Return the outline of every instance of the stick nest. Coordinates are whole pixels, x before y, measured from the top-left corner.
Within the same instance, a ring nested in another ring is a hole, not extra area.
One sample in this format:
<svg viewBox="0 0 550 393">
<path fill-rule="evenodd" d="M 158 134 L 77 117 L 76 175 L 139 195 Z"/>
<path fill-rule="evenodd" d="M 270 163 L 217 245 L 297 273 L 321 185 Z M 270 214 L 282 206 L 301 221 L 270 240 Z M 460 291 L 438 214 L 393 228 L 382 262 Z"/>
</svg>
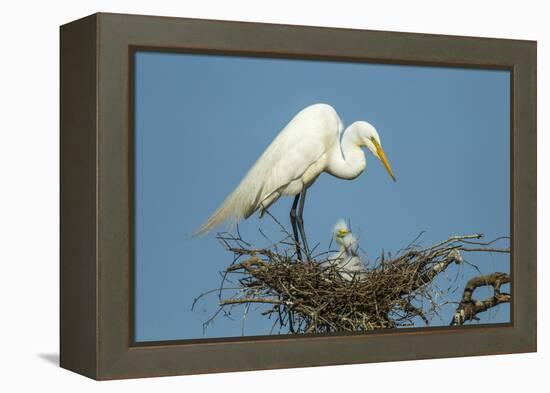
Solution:
<svg viewBox="0 0 550 393">
<path fill-rule="evenodd" d="M 264 248 L 255 248 L 241 239 L 240 235 L 219 234 L 218 239 L 228 251 L 233 253 L 234 261 L 223 273 L 218 311 L 205 325 L 211 322 L 220 312 L 236 306 L 244 306 L 247 313 L 250 305 L 259 303 L 265 305 L 262 315 L 271 318 L 275 316 L 274 327 L 285 328 L 291 333 L 354 332 L 414 325 L 419 317 L 427 326 L 429 322 L 425 307 L 414 306 L 429 304 L 429 312 L 436 311 L 438 305 L 434 298 L 433 279 L 451 264 L 463 262 L 462 252 L 509 252 L 509 249 L 487 248 L 492 243 L 480 243 L 481 234 L 454 236 L 429 248 L 422 248 L 415 243 L 420 236 L 395 256 L 382 255 L 372 267 L 366 267 L 360 276 L 346 281 L 335 266 L 325 262 L 332 262 L 329 252 L 315 256 L 304 262 L 296 259 L 295 243 L 286 239 Z M 222 289 L 236 289 L 235 295 L 226 299 L 222 296 Z M 236 283 L 236 288 L 225 288 L 227 282 Z"/>
</svg>

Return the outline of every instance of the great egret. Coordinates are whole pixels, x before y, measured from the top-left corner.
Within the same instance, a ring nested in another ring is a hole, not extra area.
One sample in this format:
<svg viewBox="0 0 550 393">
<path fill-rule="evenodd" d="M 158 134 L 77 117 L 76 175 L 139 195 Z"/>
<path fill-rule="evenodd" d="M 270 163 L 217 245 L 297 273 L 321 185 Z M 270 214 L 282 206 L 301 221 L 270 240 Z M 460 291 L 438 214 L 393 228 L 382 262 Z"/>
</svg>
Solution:
<svg viewBox="0 0 550 393">
<path fill-rule="evenodd" d="M 289 122 L 262 154 L 237 187 L 197 231 L 198 235 L 205 234 L 226 220 L 230 220 L 234 224 L 258 211 L 261 218 L 269 207 L 283 195 L 295 196 L 290 213 L 290 218 L 297 249 L 297 257 L 301 259 L 298 235 L 299 230 L 305 254 L 309 257 L 309 252 L 303 224 L 303 210 L 307 190 L 322 172 L 326 172 L 338 178 L 349 180 L 354 179 L 362 173 L 366 166 L 366 159 L 361 147 L 366 147 L 380 160 L 394 181 L 395 177 L 382 147 L 378 133 L 372 125 L 364 121 L 354 122 L 343 132 L 343 124 L 334 108 L 326 104 L 319 103 L 304 108 Z"/>
<path fill-rule="evenodd" d="M 354 235 L 352 234 L 344 220 L 339 220 L 335 225 L 333 231 L 333 236 L 335 241 L 340 247 L 339 251 L 330 256 L 328 260 L 323 262 L 320 266 L 324 268 L 333 267 L 344 280 L 348 281 L 352 281 L 354 278 L 359 280 L 365 277 L 365 269 L 362 261 L 357 252 L 359 247 L 358 242 Z"/>
</svg>

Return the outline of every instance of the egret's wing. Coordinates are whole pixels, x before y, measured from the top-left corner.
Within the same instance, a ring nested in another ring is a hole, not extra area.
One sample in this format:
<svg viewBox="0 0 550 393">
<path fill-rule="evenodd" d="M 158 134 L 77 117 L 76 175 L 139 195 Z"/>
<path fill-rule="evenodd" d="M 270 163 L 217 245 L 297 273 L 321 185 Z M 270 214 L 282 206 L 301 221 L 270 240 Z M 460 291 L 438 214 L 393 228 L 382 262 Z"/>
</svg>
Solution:
<svg viewBox="0 0 550 393">
<path fill-rule="evenodd" d="M 302 189 L 294 190 L 286 189 L 292 182 L 301 180 L 303 176 L 309 168 L 316 165 L 329 148 L 322 135 L 316 135 L 312 132 L 312 137 L 308 131 L 301 134 L 289 134 L 287 138 L 282 139 L 273 151 L 267 152 L 265 159 L 266 167 L 260 171 L 264 174 L 264 179 L 257 207 L 260 203 L 268 198 L 275 192 L 282 194 L 287 194 L 294 195 Z M 319 173 L 324 169 L 320 168 Z M 302 187 L 301 183 L 298 187 Z"/>
</svg>

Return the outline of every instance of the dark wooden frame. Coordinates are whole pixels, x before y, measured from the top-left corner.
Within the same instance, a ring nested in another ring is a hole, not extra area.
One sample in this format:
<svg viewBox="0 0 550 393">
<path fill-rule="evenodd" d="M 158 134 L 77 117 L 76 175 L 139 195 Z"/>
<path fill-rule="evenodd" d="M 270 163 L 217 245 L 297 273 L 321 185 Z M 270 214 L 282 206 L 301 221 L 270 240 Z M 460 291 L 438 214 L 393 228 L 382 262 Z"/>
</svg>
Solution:
<svg viewBox="0 0 550 393">
<path fill-rule="evenodd" d="M 98 13 L 61 27 L 61 299 L 61 335 L 60 366 L 96 379 L 108 379 L 387 361 L 528 352 L 536 350 L 536 42 L 527 41 L 232 22 Z M 382 331 L 370 334 L 249 337 L 171 342 L 135 343 L 133 339 L 132 268 L 132 132 L 131 55 L 136 48 L 278 57 L 325 59 L 386 63 L 509 69 L 511 73 L 512 112 L 511 121 L 511 161 L 512 283 L 511 324 Z"/>
</svg>

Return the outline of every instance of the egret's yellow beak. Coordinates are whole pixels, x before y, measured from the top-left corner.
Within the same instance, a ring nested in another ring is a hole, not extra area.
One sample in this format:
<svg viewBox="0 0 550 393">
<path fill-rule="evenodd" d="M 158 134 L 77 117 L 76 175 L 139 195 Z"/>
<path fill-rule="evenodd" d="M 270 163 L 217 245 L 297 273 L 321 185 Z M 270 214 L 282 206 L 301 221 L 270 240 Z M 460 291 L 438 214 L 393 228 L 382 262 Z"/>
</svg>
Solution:
<svg viewBox="0 0 550 393">
<path fill-rule="evenodd" d="M 395 182 L 396 180 L 391 167 L 388 161 L 384 151 L 379 143 L 374 139 L 372 139 L 372 141 L 376 149 L 378 157 L 393 180 Z"/>
<path fill-rule="evenodd" d="M 341 229 L 339 230 L 338 231 L 338 237 L 344 237 L 351 232 L 349 230 Z"/>
</svg>

